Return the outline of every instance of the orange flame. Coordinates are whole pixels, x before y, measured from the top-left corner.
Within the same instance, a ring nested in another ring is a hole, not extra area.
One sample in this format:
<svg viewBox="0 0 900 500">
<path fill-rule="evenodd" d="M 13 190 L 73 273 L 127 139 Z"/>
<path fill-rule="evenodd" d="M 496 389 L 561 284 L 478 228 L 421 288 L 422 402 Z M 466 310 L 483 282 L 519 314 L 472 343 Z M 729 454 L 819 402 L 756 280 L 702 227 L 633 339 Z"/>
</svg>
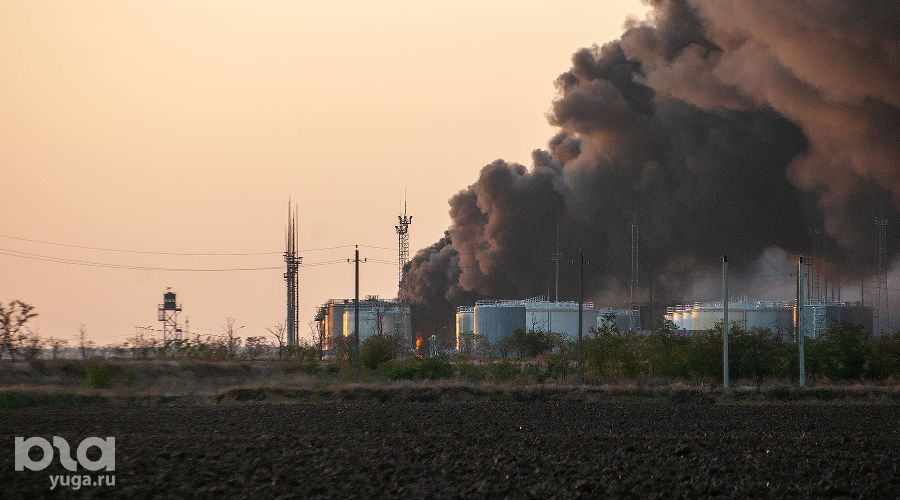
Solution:
<svg viewBox="0 0 900 500">
<path fill-rule="evenodd" d="M 422 340 L 423 339 L 419 336 L 417 336 L 416 341 L 416 350 L 419 350 L 421 346 Z"/>
</svg>

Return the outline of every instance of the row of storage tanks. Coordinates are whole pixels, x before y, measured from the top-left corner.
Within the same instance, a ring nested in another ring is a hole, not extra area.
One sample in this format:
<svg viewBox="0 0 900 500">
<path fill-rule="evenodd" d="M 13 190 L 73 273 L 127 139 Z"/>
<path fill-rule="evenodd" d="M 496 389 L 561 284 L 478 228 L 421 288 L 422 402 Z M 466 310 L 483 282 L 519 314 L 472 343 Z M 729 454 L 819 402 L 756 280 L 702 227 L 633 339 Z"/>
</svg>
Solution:
<svg viewBox="0 0 900 500">
<path fill-rule="evenodd" d="M 411 342 L 411 320 L 409 304 L 395 299 L 387 300 L 370 297 L 359 301 L 359 332 L 361 341 L 381 333 L 394 336 L 406 342 Z M 326 349 L 332 347 L 335 339 L 347 336 L 353 331 L 355 322 L 355 308 L 352 299 L 331 299 L 321 306 L 316 317 L 320 330 L 323 334 Z"/>
<path fill-rule="evenodd" d="M 457 308 L 456 319 L 456 329 L 457 347 L 464 334 L 473 334 L 493 344 L 509 335 L 517 329 L 535 331 L 559 333 L 570 339 L 576 339 L 578 335 L 578 320 L 579 306 L 577 302 L 558 302 L 539 299 L 528 299 L 524 300 L 486 300 L 476 302 L 475 306 L 462 306 Z M 582 335 L 587 335 L 607 318 L 613 317 L 620 330 L 626 330 L 633 327 L 630 311 L 609 308 L 595 309 L 594 304 L 590 302 L 584 302 L 582 312 Z"/>
<path fill-rule="evenodd" d="M 737 324 L 745 330 L 755 328 L 768 329 L 777 334 L 785 336 L 793 329 L 795 318 L 795 302 L 773 301 L 728 301 L 729 324 Z M 817 337 L 823 334 L 827 328 L 840 321 L 860 324 L 870 330 L 872 322 L 871 309 L 858 304 L 831 301 L 805 303 L 801 309 L 801 328 L 807 337 Z M 673 322 L 678 330 L 703 331 L 714 328 L 717 324 L 722 322 L 724 313 L 723 302 L 697 302 L 690 304 L 668 307 L 665 318 Z"/>
<path fill-rule="evenodd" d="M 777 333 L 783 333 L 793 325 L 793 304 L 781 301 L 729 301 L 729 324 L 737 323 L 745 329 L 756 328 L 767 328 Z M 724 310 L 723 303 L 719 302 L 697 302 L 690 304 L 668 307 L 665 318 L 673 323 L 678 330 L 703 331 L 714 328 L 716 324 L 722 322 Z"/>
</svg>

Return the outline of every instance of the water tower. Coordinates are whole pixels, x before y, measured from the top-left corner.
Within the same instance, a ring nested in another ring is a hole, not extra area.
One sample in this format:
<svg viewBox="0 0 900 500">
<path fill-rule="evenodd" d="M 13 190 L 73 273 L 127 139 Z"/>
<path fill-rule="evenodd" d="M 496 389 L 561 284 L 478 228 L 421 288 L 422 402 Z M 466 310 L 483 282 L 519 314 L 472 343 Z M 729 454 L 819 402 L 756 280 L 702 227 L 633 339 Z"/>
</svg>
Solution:
<svg viewBox="0 0 900 500">
<path fill-rule="evenodd" d="M 172 340 L 180 340 L 182 330 L 178 325 L 178 315 L 182 310 L 181 305 L 176 303 L 176 294 L 172 291 L 170 287 L 167 287 L 163 303 L 158 305 L 158 321 L 163 322 L 163 344 Z"/>
</svg>

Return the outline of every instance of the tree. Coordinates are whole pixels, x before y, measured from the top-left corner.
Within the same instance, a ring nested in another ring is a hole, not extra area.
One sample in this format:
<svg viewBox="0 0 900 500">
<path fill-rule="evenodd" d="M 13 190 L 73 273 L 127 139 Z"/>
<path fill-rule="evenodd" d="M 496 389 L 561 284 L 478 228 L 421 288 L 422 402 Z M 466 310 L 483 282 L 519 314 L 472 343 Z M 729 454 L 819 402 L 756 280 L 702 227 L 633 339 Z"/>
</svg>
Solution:
<svg viewBox="0 0 900 500">
<path fill-rule="evenodd" d="M 13 300 L 6 305 L 0 304 L 0 359 L 2 359 L 4 352 L 12 359 L 16 353 L 16 345 L 20 341 L 20 335 L 25 335 L 28 331 L 27 323 L 39 314 L 34 312 L 34 307 L 19 300 Z"/>
<path fill-rule="evenodd" d="M 40 337 L 38 333 L 26 328 L 18 335 L 17 342 L 17 348 L 23 355 L 25 359 L 32 360 L 39 358 L 44 345 L 44 341 Z"/>
<path fill-rule="evenodd" d="M 87 335 L 86 328 L 85 324 L 79 324 L 79 348 L 83 359 L 87 359 L 87 350 L 93 348 L 94 342 L 87 339 Z"/>
<path fill-rule="evenodd" d="M 278 355 L 279 361 L 282 357 L 282 354 L 285 341 L 286 329 L 285 325 L 281 323 L 278 323 L 272 327 L 267 328 L 267 331 L 274 337 L 277 342 L 278 351 Z"/>
<path fill-rule="evenodd" d="M 56 359 L 59 352 L 61 350 L 68 346 L 68 340 L 52 337 L 48 339 L 48 343 L 51 348 L 52 358 Z"/>
<path fill-rule="evenodd" d="M 262 336 L 248 336 L 245 340 L 246 355 L 248 359 L 259 359 L 264 357 L 266 352 L 271 347 L 266 341 L 266 337 Z"/>
<path fill-rule="evenodd" d="M 243 328 L 243 326 L 235 328 L 235 318 L 231 317 L 227 317 L 223 328 L 224 330 L 228 357 L 232 358 L 236 355 L 236 351 L 241 343 L 241 339 L 236 334 L 237 329 Z"/>
<path fill-rule="evenodd" d="M 361 365 L 370 369 L 374 370 L 381 364 L 395 358 L 401 351 L 401 345 L 396 337 L 389 335 L 375 335 L 365 340 L 360 347 L 360 359 Z"/>
</svg>

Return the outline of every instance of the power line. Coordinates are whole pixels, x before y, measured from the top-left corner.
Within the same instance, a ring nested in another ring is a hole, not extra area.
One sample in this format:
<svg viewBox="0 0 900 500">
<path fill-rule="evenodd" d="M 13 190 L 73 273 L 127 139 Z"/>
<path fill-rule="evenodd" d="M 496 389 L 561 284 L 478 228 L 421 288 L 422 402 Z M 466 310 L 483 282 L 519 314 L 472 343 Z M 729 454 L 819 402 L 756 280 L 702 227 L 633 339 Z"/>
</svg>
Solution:
<svg viewBox="0 0 900 500">
<path fill-rule="evenodd" d="M 0 248 L 0 255 L 4 255 L 14 257 L 45 262 L 93 267 L 116 269 L 148 271 L 187 272 L 224 272 L 257 271 L 281 269 L 281 266 L 245 267 L 223 268 L 177 268 L 127 264 L 119 264 L 89 261 L 50 256 Z M 344 260 L 334 260 L 301 264 L 301 267 L 314 267 L 337 264 L 345 262 Z"/>
<path fill-rule="evenodd" d="M 201 252 L 193 253 L 137 250 L 97 247 L 55 242 L 4 235 L 0 235 L 1 238 L 30 242 L 63 247 L 85 249 L 110 252 L 143 254 L 164 255 L 195 256 L 241 256 L 281 254 L 283 252 L 235 252 L 219 253 Z"/>
<path fill-rule="evenodd" d="M 243 256 L 266 255 L 279 255 L 283 253 L 279 251 L 257 252 L 178 252 L 124 249 L 90 246 L 48 241 L 0 234 L 0 238 L 71 248 L 120 253 L 148 254 L 153 255 L 196 256 Z M 354 248 L 353 244 L 326 247 L 298 249 L 302 252 L 322 251 L 349 248 Z M 368 245 L 359 245 L 362 247 L 387 250 L 394 250 L 391 248 Z"/>
</svg>

